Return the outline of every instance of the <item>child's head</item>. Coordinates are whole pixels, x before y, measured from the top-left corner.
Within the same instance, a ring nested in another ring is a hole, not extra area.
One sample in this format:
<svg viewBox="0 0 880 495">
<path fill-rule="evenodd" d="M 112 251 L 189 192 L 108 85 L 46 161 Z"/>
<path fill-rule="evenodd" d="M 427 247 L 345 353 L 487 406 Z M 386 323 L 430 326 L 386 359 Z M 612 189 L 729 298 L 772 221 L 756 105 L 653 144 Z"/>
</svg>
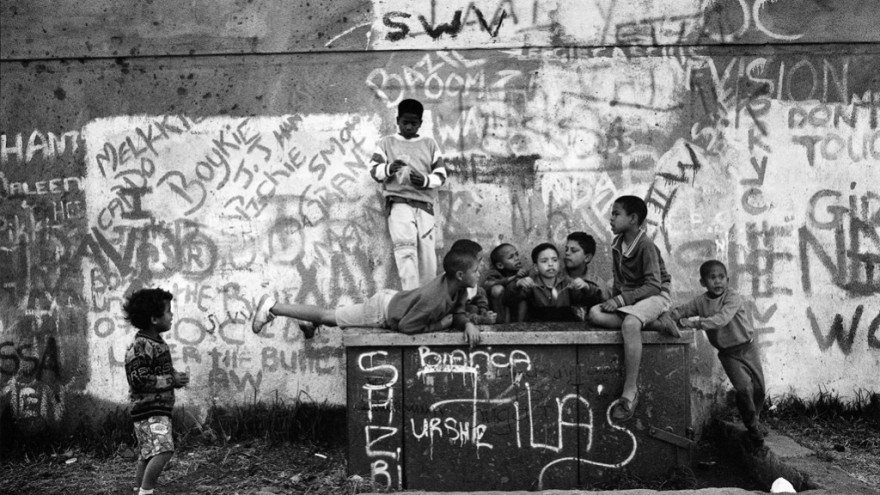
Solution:
<svg viewBox="0 0 880 495">
<path fill-rule="evenodd" d="M 539 275 L 544 278 L 554 278 L 558 272 L 558 250 L 554 244 L 550 243 L 541 243 L 532 250 L 531 258 L 537 269 Z"/>
<path fill-rule="evenodd" d="M 717 297 L 721 295 L 727 290 L 728 284 L 727 270 L 724 264 L 717 260 L 710 260 L 705 262 L 701 265 L 699 270 L 700 274 L 700 283 L 707 291 L 711 297 Z"/>
<path fill-rule="evenodd" d="M 564 262 L 566 269 L 577 269 L 587 265 L 595 254 L 596 248 L 596 243 L 593 237 L 583 232 L 572 232 L 567 236 L 564 257 Z"/>
<path fill-rule="evenodd" d="M 170 308 L 170 301 L 174 299 L 172 294 L 160 288 L 142 289 L 135 292 L 128 297 L 123 305 L 123 310 L 125 314 L 125 320 L 140 330 L 148 330 L 155 329 L 159 332 L 170 331 L 173 315 Z"/>
<path fill-rule="evenodd" d="M 494 268 L 503 273 L 509 273 L 519 271 L 522 267 L 522 262 L 516 247 L 508 243 L 502 243 L 491 251 L 490 256 L 490 260 Z"/>
<path fill-rule="evenodd" d="M 451 250 L 444 256 L 443 263 L 444 273 L 448 279 L 459 280 L 464 285 L 468 287 L 476 287 L 479 280 L 479 265 L 476 257 L 472 253 L 462 250 Z"/>
<path fill-rule="evenodd" d="M 423 105 L 419 101 L 412 99 L 405 99 L 398 104 L 398 114 L 396 119 L 400 134 L 405 138 L 409 138 L 417 136 L 418 131 L 422 123 L 422 118 L 424 111 Z"/>
<path fill-rule="evenodd" d="M 482 272 L 483 258 L 482 253 L 483 249 L 481 245 L 475 241 L 468 239 L 459 239 L 452 244 L 450 251 L 464 251 L 473 254 L 480 266 Z"/>
<path fill-rule="evenodd" d="M 647 216 L 647 205 L 641 198 L 634 196 L 621 196 L 615 200 L 612 208 L 611 217 L 611 229 L 614 234 L 623 234 L 630 231 L 636 231 L 641 227 Z"/>
</svg>

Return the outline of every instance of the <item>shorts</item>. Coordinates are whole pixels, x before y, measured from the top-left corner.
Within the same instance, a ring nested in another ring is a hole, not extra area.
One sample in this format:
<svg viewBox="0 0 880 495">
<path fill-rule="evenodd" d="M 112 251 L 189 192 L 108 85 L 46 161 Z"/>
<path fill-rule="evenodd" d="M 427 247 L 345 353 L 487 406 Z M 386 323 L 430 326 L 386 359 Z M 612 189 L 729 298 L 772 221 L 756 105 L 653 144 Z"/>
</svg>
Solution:
<svg viewBox="0 0 880 495">
<path fill-rule="evenodd" d="M 634 316 L 641 321 L 643 325 L 657 319 L 663 312 L 668 311 L 671 307 L 671 299 L 668 292 L 663 291 L 658 295 L 654 295 L 636 302 L 632 305 L 620 307 L 616 311 Z"/>
<path fill-rule="evenodd" d="M 335 310 L 335 317 L 337 326 L 341 328 L 352 327 L 387 328 L 387 321 L 388 307 L 391 299 L 398 291 L 388 289 L 384 289 L 367 299 L 362 303 L 353 305 L 340 307 Z"/>
<path fill-rule="evenodd" d="M 152 416 L 147 419 L 134 422 L 134 428 L 139 446 L 139 460 L 147 460 L 161 453 L 174 451 L 174 445 L 172 435 L 172 431 L 171 418 L 166 416 Z"/>
</svg>

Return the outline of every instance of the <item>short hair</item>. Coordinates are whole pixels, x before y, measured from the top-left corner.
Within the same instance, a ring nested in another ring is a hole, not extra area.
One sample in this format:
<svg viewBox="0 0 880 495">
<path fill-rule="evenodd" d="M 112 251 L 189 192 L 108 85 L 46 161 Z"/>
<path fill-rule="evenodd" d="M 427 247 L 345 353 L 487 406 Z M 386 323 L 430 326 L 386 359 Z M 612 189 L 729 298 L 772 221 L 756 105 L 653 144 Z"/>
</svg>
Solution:
<svg viewBox="0 0 880 495">
<path fill-rule="evenodd" d="M 514 248 L 516 247 L 509 243 L 502 243 L 497 246 L 491 251 L 490 256 L 490 260 L 494 268 L 496 263 L 500 263 L 504 260 L 501 259 L 501 251 L 506 247 L 510 247 Z"/>
<path fill-rule="evenodd" d="M 423 105 L 418 101 L 414 99 L 404 99 L 399 103 L 398 108 L 398 117 L 408 113 L 411 114 L 416 114 L 421 119 L 423 115 L 424 109 Z"/>
<path fill-rule="evenodd" d="M 459 239 L 452 244 L 450 251 L 463 251 L 468 252 L 472 254 L 476 257 L 483 249 L 481 245 L 475 241 L 468 239 Z"/>
<path fill-rule="evenodd" d="M 469 252 L 461 250 L 451 250 L 444 256 L 443 263 L 444 274 L 448 277 L 454 277 L 460 271 L 466 271 L 476 264 L 477 260 L 475 255 Z"/>
<path fill-rule="evenodd" d="M 128 296 L 122 308 L 125 314 L 124 318 L 133 326 L 141 330 L 148 330 L 151 325 L 151 317 L 157 317 L 158 318 L 164 315 L 166 302 L 173 300 L 173 294 L 160 288 L 154 288 L 152 289 L 141 289 Z"/>
<path fill-rule="evenodd" d="M 531 254 L 531 258 L 533 263 L 537 263 L 537 259 L 540 252 L 548 249 L 552 249 L 558 256 L 559 252 L 557 247 L 554 244 L 547 242 L 538 245 L 532 250 Z"/>
<path fill-rule="evenodd" d="M 638 224 L 642 225 L 647 217 L 647 206 L 644 200 L 636 196 L 630 196 L 628 195 L 619 197 L 613 202 L 621 205 L 627 215 L 637 214 Z"/>
<path fill-rule="evenodd" d="M 709 260 L 701 264 L 700 269 L 699 267 L 700 278 L 704 279 L 708 276 L 711 269 L 716 266 L 721 267 L 727 275 L 727 270 L 725 265 L 721 261 L 713 259 L 714 260 Z"/>
<path fill-rule="evenodd" d="M 589 255 L 595 255 L 596 249 L 596 240 L 590 235 L 584 232 L 578 231 L 569 234 L 566 239 L 568 241 L 572 241 L 577 242 L 585 253 Z"/>
</svg>

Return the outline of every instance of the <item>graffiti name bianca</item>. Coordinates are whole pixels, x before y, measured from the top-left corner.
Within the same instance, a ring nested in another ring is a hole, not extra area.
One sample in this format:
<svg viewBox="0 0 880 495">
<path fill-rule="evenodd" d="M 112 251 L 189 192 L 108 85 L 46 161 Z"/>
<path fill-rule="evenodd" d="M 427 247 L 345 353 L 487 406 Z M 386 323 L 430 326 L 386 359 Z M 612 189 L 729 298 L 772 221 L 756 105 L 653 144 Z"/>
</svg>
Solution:
<svg viewBox="0 0 880 495">
<path fill-rule="evenodd" d="M 527 353 L 519 350 L 513 350 L 507 354 L 498 352 L 492 353 L 481 351 L 474 351 L 467 353 L 460 349 L 442 353 L 432 351 L 426 346 L 420 346 L 418 350 L 420 364 L 417 373 L 418 377 L 433 373 L 476 373 L 481 369 L 486 370 L 490 368 L 510 368 L 512 377 L 515 372 L 531 371 L 532 367 L 531 359 Z M 483 368 L 479 367 L 482 362 Z"/>
</svg>

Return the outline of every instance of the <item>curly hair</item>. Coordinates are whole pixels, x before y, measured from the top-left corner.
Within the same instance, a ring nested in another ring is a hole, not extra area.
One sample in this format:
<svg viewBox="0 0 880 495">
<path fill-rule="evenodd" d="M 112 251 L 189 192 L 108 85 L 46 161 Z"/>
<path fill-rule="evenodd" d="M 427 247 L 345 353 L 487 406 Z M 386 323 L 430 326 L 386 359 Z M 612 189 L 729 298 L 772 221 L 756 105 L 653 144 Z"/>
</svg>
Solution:
<svg viewBox="0 0 880 495">
<path fill-rule="evenodd" d="M 152 317 L 162 317 L 165 311 L 165 303 L 174 299 L 171 293 L 160 288 L 154 288 L 152 289 L 142 289 L 135 292 L 128 296 L 122 308 L 125 314 L 125 320 L 129 322 L 132 326 L 141 330 L 149 330 Z"/>
</svg>

